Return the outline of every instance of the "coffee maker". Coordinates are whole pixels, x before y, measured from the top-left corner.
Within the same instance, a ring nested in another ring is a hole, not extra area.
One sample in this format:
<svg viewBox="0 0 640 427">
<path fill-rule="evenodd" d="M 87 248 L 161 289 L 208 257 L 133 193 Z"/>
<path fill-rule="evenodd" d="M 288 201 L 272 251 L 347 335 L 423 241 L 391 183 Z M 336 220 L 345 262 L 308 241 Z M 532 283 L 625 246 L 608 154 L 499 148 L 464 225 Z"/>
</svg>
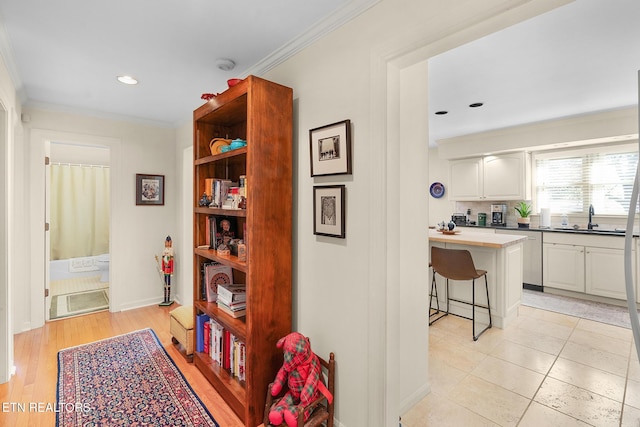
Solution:
<svg viewBox="0 0 640 427">
<path fill-rule="evenodd" d="M 507 208 L 507 204 L 491 204 L 491 226 L 506 226 Z"/>
</svg>

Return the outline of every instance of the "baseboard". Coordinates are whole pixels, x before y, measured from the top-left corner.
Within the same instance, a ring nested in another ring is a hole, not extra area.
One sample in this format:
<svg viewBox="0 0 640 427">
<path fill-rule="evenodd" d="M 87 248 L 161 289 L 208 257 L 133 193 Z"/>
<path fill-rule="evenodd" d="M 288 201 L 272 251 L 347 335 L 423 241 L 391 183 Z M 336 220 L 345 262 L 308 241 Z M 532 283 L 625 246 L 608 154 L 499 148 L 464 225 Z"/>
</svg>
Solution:
<svg viewBox="0 0 640 427">
<path fill-rule="evenodd" d="M 111 310 L 115 312 L 120 311 L 126 311 L 130 310 L 149 306 L 154 305 L 158 305 L 162 300 L 157 297 L 153 298 L 149 298 L 142 300 L 131 302 L 126 303 L 121 305 L 118 310 L 114 308 Z"/>
<path fill-rule="evenodd" d="M 404 414 L 407 412 L 429 394 L 431 390 L 430 384 L 425 384 L 419 388 L 413 393 L 401 402 L 400 401 L 399 412 L 400 414 Z"/>
</svg>

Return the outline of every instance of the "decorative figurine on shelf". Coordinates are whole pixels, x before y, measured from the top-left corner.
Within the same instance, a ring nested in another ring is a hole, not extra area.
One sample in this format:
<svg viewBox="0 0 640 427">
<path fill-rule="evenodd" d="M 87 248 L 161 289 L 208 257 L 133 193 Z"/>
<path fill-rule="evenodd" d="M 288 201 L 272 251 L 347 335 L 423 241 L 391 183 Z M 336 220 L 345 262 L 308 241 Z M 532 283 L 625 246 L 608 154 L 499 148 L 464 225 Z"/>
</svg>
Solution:
<svg viewBox="0 0 640 427">
<path fill-rule="evenodd" d="M 312 351 L 309 339 L 300 333 L 292 332 L 278 341 L 276 346 L 284 351 L 284 364 L 279 370 L 271 387 L 271 396 L 278 396 L 282 390 L 287 390 L 283 397 L 270 409 L 269 416 L 270 423 L 274 425 L 280 425 L 284 422 L 290 427 L 297 427 L 297 406 L 301 403 L 304 407 L 322 395 L 326 397 L 330 404 L 334 398 L 325 385 L 319 359 Z M 309 419 L 310 413 L 304 413 L 304 420 Z"/>
<path fill-rule="evenodd" d="M 205 192 L 199 201 L 199 206 L 201 207 L 205 207 L 209 206 L 212 200 L 211 199 Z"/>
<path fill-rule="evenodd" d="M 170 298 L 171 290 L 171 277 L 174 271 L 174 251 L 172 247 L 172 240 L 170 236 L 167 236 L 165 240 L 165 247 L 162 254 L 161 261 L 160 272 L 163 277 L 164 291 L 164 301 L 158 305 L 162 306 L 169 306 L 173 304 L 173 302 Z M 156 255 L 156 260 L 158 259 Z"/>
</svg>

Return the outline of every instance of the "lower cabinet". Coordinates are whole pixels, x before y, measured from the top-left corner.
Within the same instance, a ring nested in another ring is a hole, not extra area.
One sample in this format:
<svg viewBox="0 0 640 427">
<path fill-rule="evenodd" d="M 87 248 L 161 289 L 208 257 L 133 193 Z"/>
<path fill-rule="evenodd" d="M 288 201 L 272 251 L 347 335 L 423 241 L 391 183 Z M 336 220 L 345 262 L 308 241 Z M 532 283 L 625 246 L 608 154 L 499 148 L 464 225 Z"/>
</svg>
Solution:
<svg viewBox="0 0 640 427">
<path fill-rule="evenodd" d="M 586 265 L 585 283 L 586 293 L 619 299 L 626 299 L 626 295 L 624 265 L 624 250 L 620 249 L 616 249 L 592 247 L 587 247 L 585 253 L 585 267 Z"/>
<path fill-rule="evenodd" d="M 585 266 L 584 247 L 580 246 L 555 243 L 543 243 L 543 280 L 544 286 L 577 292 L 585 292 Z"/>
<path fill-rule="evenodd" d="M 626 300 L 626 294 L 624 264 L 624 238 L 615 236 L 576 235 L 556 233 L 545 233 L 543 248 L 543 279 L 545 287 L 555 288 L 564 290 L 617 299 Z M 634 278 L 636 284 L 636 255 L 635 248 L 632 257 L 632 268 Z"/>
</svg>

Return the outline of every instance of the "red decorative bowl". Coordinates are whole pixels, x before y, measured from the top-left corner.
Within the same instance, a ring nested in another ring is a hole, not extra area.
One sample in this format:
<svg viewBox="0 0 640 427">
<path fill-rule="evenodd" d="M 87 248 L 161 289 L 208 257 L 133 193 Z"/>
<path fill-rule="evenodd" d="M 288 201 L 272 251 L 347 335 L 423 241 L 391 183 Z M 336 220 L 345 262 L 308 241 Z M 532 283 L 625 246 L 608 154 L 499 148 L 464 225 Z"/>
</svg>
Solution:
<svg viewBox="0 0 640 427">
<path fill-rule="evenodd" d="M 232 87 L 236 85 L 242 81 L 242 79 L 235 78 L 233 79 L 229 79 L 227 82 L 229 87 Z"/>
</svg>

